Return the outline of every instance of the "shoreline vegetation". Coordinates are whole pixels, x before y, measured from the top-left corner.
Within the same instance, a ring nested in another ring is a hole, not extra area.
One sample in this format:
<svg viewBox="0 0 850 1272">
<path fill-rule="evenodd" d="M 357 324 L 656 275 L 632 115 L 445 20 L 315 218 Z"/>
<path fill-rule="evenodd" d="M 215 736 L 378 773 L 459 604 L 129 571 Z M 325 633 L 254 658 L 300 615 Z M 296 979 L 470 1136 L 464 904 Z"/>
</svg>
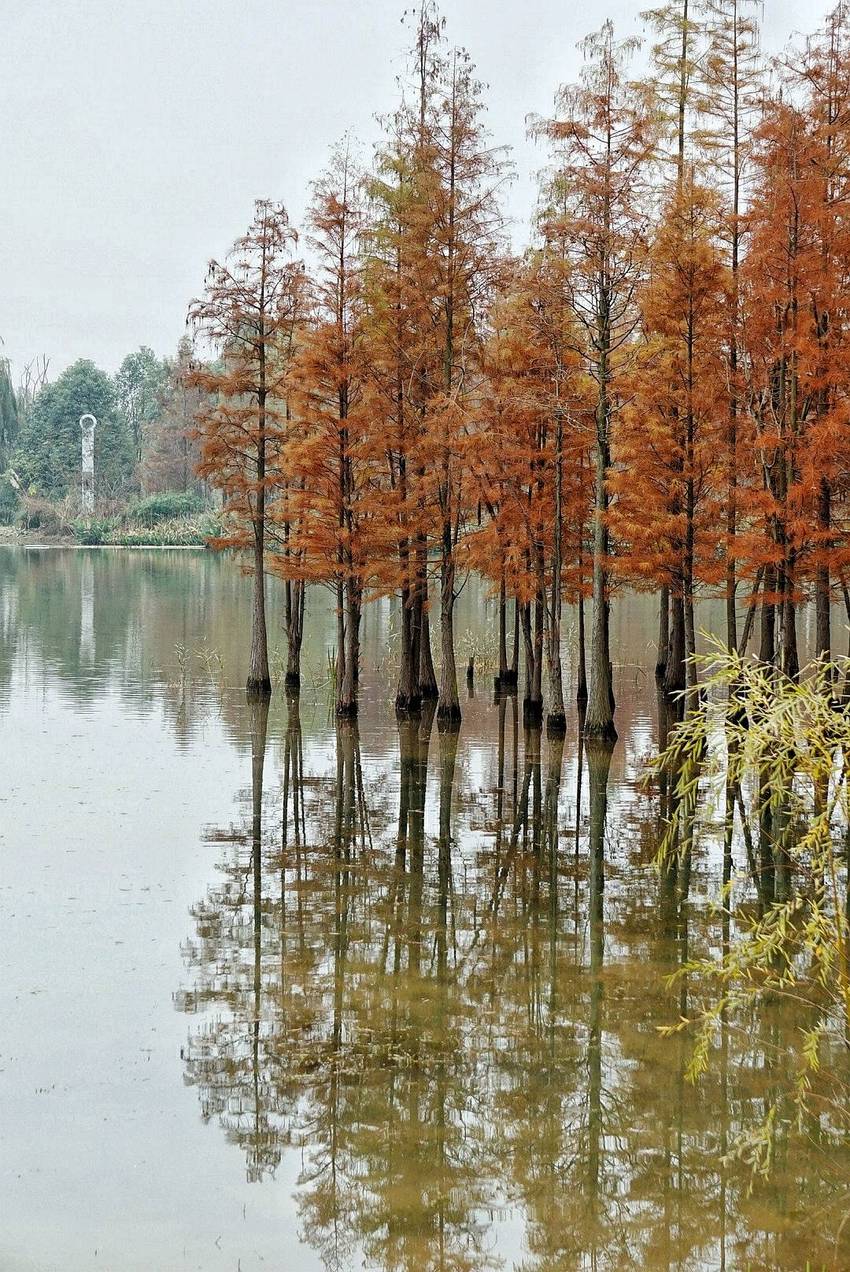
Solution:
<svg viewBox="0 0 850 1272">
<path fill-rule="evenodd" d="M 20 514 L 11 525 L 0 526 L 0 543 L 25 545 L 136 547 L 150 548 L 183 547 L 204 548 L 222 532 L 219 514 L 197 494 L 182 492 L 163 492 L 130 502 L 106 513 L 89 517 L 70 516 L 67 503 L 37 499 L 25 500 Z"/>
</svg>

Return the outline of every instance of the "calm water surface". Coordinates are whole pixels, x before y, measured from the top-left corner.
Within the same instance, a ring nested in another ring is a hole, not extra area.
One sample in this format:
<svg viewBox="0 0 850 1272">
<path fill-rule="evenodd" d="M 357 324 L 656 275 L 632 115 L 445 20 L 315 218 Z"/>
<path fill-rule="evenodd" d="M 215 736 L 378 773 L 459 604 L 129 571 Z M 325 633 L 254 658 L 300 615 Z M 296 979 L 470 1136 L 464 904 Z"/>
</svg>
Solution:
<svg viewBox="0 0 850 1272">
<path fill-rule="evenodd" d="M 388 602 L 366 612 L 363 713 L 358 729 L 334 726 L 324 682 L 334 619 L 326 596 L 311 596 L 301 703 L 276 694 L 268 711 L 244 703 L 247 583 L 235 564 L 203 553 L 0 550 L 0 719 L 4 778 L 0 788 L 0 1268 L 4 1272 L 307 1269 L 773 1269 L 850 1266 L 840 1224 L 850 1208 L 850 1148 L 827 1116 L 799 1127 L 780 1117 L 772 1178 L 754 1185 L 746 1166 L 722 1159 L 784 1084 L 800 1023 L 779 1009 L 723 1022 L 708 1075 L 696 1088 L 685 1079 L 689 1042 L 657 1032 L 692 1007 L 698 988 L 666 979 L 683 960 L 720 951 L 731 931 L 713 907 L 722 879 L 721 837 L 695 854 L 689 877 L 662 881 L 652 867 L 660 819 L 658 797 L 639 780 L 659 734 L 652 677 L 653 605 L 638 597 L 615 604 L 619 743 L 613 753 L 581 750 L 574 716 L 564 743 L 523 731 L 513 700 L 493 704 L 486 663 L 492 607 L 471 582 L 459 601 L 460 649 L 477 649 L 480 676 L 459 736 L 441 736 L 429 720 L 398 726 L 391 709 L 397 620 Z"/>
</svg>

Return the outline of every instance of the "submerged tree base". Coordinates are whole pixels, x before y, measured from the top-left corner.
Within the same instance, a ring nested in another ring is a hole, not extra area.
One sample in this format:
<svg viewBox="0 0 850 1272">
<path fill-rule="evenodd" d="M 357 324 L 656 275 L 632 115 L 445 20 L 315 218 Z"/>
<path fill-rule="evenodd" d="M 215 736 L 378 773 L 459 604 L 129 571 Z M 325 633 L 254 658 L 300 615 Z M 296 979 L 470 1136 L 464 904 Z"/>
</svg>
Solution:
<svg viewBox="0 0 850 1272">
<path fill-rule="evenodd" d="M 507 669 L 494 677 L 494 691 L 498 694 L 509 694 L 515 692 L 517 688 L 518 680 L 517 672 L 510 669 Z"/>
<path fill-rule="evenodd" d="M 524 698 L 523 703 L 523 724 L 527 727 L 541 727 L 543 723 L 544 710 L 542 700 L 528 698 Z"/>
<path fill-rule="evenodd" d="M 456 732 L 460 727 L 462 719 L 462 713 L 459 704 L 455 703 L 439 704 L 436 714 L 438 729 L 442 732 Z"/>
<path fill-rule="evenodd" d="M 586 718 L 583 729 L 583 734 L 586 740 L 613 746 L 619 735 L 612 720 L 596 722 Z"/>
<path fill-rule="evenodd" d="M 418 716 L 422 710 L 422 698 L 418 695 L 410 695 L 398 693 L 395 700 L 395 710 L 397 715 L 403 717 Z"/>
<path fill-rule="evenodd" d="M 272 696 L 272 687 L 270 679 L 266 677 L 257 678 L 253 677 L 249 677 L 246 684 L 246 694 L 249 702 L 258 701 L 268 699 Z"/>
<path fill-rule="evenodd" d="M 300 692 L 300 674 L 296 672 L 287 672 L 284 679 L 284 686 L 287 691 L 296 693 Z"/>
<path fill-rule="evenodd" d="M 567 725 L 566 714 L 562 712 L 558 712 L 547 715 L 546 722 L 547 735 L 557 737 L 565 736 L 567 731 Z"/>
</svg>

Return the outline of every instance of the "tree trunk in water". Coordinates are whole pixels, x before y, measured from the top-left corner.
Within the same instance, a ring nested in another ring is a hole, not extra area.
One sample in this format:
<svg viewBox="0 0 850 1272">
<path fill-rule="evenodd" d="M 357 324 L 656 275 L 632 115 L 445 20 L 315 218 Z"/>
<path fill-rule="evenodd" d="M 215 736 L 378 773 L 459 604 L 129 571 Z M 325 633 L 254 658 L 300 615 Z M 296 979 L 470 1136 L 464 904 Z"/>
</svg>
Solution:
<svg viewBox="0 0 850 1272">
<path fill-rule="evenodd" d="M 730 545 L 727 549 L 726 584 L 726 613 L 727 649 L 730 653 L 735 651 L 737 647 L 736 578 L 736 568 L 735 561 L 732 555 L 731 542 L 736 532 L 736 515 L 735 506 L 730 494 L 730 510 L 728 514 L 727 529 L 727 535 Z"/>
<path fill-rule="evenodd" d="M 514 598 L 514 627 L 512 656 L 509 686 L 515 690 L 518 684 L 519 664 L 520 630 L 520 609 L 518 600 Z"/>
<path fill-rule="evenodd" d="M 545 611 L 546 619 L 547 656 L 551 699 L 547 719 L 547 727 L 550 734 L 566 734 L 566 716 L 564 703 L 561 652 L 562 583 L 563 477 L 563 413 L 559 403 L 556 410 L 555 445 L 555 487 L 552 568 L 551 585 Z M 541 588 L 542 596 L 546 604 L 545 590 Z"/>
<path fill-rule="evenodd" d="M 745 617 L 744 624 L 737 650 L 740 657 L 745 657 L 746 655 L 754 624 L 756 608 L 756 601 L 762 577 L 765 569 L 761 566 L 757 573 L 749 599 L 747 611 Z"/>
<path fill-rule="evenodd" d="M 423 566 L 421 585 L 421 600 L 419 678 L 419 692 L 421 700 L 436 700 L 439 696 L 438 687 L 432 659 L 430 631 L 430 614 L 428 600 L 427 574 Z"/>
<path fill-rule="evenodd" d="M 613 718 L 614 705 L 609 637 L 609 617 L 607 563 L 608 551 L 608 531 L 605 519 L 607 511 L 608 425 L 606 400 L 601 392 L 597 409 L 597 428 L 595 490 L 595 513 L 593 543 L 593 581 L 589 696 L 584 728 L 586 736 L 613 742 L 617 736 Z"/>
<path fill-rule="evenodd" d="M 337 636 L 335 666 L 335 672 L 337 703 L 339 703 L 342 685 L 346 677 L 346 656 L 347 630 L 345 608 L 345 596 L 343 584 L 339 581 L 336 586 L 336 604 Z"/>
<path fill-rule="evenodd" d="M 694 610 L 694 564 L 695 542 L 695 493 L 693 479 L 689 477 L 686 486 L 686 517 L 687 521 L 683 576 L 685 640 L 685 679 L 688 692 L 688 703 L 694 709 L 697 704 L 698 671 L 695 659 L 696 653 Z M 693 471 L 693 420 L 689 413 L 688 424 L 688 472 Z"/>
<path fill-rule="evenodd" d="M 665 584 L 661 587 L 659 595 L 659 631 L 657 647 L 657 657 L 655 670 L 656 680 L 664 680 L 668 655 L 670 604 L 669 586 Z"/>
<path fill-rule="evenodd" d="M 588 696 L 586 662 L 586 644 L 584 595 L 580 593 L 578 599 L 578 656 L 576 701 L 581 706 L 586 706 Z"/>
<path fill-rule="evenodd" d="M 421 697 L 419 691 L 419 623 L 422 613 L 411 596 L 410 587 L 404 586 L 401 593 L 401 642 L 399 680 L 396 698 L 396 711 L 400 714 L 415 714 L 421 709 Z"/>
<path fill-rule="evenodd" d="M 452 554 L 448 550 L 444 555 L 441 568 L 440 630 L 441 640 L 441 673 L 437 715 L 438 729 L 457 729 L 461 721 L 454 647 L 453 620 L 455 567 Z"/>
<path fill-rule="evenodd" d="M 251 699 L 271 697 L 271 685 L 268 656 L 265 597 L 264 550 L 264 515 L 254 523 L 254 567 L 251 647 L 249 673 L 246 688 L 247 694 Z"/>
<path fill-rule="evenodd" d="M 534 620 L 532 632 L 532 609 L 529 603 L 523 619 L 528 629 L 525 635 L 527 668 L 526 683 L 526 692 L 523 702 L 523 722 L 526 727 L 538 727 L 543 723 L 542 672 L 544 615 L 545 600 L 538 595 L 534 604 Z"/>
<path fill-rule="evenodd" d="M 550 734 L 566 734 L 566 718 L 563 689 L 563 680 L 560 647 L 561 633 L 560 610 L 560 588 L 555 596 L 555 586 L 553 582 L 546 636 L 546 649 L 549 677 L 550 701 L 547 716 L 547 729 Z"/>
<path fill-rule="evenodd" d="M 816 645 L 815 656 L 825 661 L 829 661 L 831 656 L 830 606 L 830 573 L 829 564 L 825 561 L 818 565 L 816 576 Z M 824 536 L 828 536 L 831 519 L 831 493 L 829 483 L 823 478 L 819 494 L 819 528 Z M 824 543 L 821 551 L 826 551 L 828 545 Z"/>
<path fill-rule="evenodd" d="M 345 643 L 342 671 L 342 676 L 337 683 L 337 694 L 336 713 L 339 718 L 354 719 L 358 713 L 358 680 L 360 608 L 358 599 L 350 583 L 345 590 L 345 619 L 342 637 Z"/>
<path fill-rule="evenodd" d="M 676 590 L 671 598 L 670 611 L 671 618 L 667 652 L 667 660 L 664 681 L 664 690 L 668 695 L 684 690 L 686 686 L 685 671 L 686 646 L 684 597 Z"/>
<path fill-rule="evenodd" d="M 773 601 L 765 599 L 775 591 L 775 571 L 773 566 L 768 566 L 765 571 L 764 582 L 764 598 L 761 606 L 759 659 L 763 662 L 773 665 L 775 661 L 775 632 L 776 610 Z"/>
<path fill-rule="evenodd" d="M 349 655 L 352 665 L 352 672 L 355 689 L 359 687 L 361 628 L 362 606 L 362 593 L 358 585 L 352 581 L 351 588 L 350 610 L 351 638 L 349 646 Z"/>
<path fill-rule="evenodd" d="M 500 585 L 498 625 L 498 672 L 495 678 L 495 692 L 501 692 L 506 686 L 508 673 L 507 648 L 507 618 L 506 611 L 507 607 L 505 579 L 503 569 Z"/>
<path fill-rule="evenodd" d="M 303 637 L 306 585 L 303 581 L 287 581 L 286 586 L 285 621 L 287 644 L 287 668 L 285 676 L 285 687 L 288 691 L 297 692 L 300 688 L 300 660 Z"/>
<path fill-rule="evenodd" d="M 781 664 L 783 672 L 791 679 L 796 680 L 799 676 L 799 662 L 796 623 L 796 606 L 790 591 L 790 580 L 786 583 L 787 589 L 781 609 Z"/>
<path fill-rule="evenodd" d="M 534 697 L 536 679 L 535 666 L 535 645 L 532 627 L 532 608 L 530 603 L 524 603 L 521 607 L 520 611 L 524 651 L 525 673 L 525 689 L 523 703 L 523 710 L 524 718 L 529 710 Z"/>
<path fill-rule="evenodd" d="M 685 601 L 684 613 L 685 617 L 685 661 L 687 696 L 689 709 L 695 709 L 698 704 L 698 693 L 699 685 L 698 668 L 696 662 L 696 650 L 694 608 L 693 594 L 689 594 Z"/>
</svg>

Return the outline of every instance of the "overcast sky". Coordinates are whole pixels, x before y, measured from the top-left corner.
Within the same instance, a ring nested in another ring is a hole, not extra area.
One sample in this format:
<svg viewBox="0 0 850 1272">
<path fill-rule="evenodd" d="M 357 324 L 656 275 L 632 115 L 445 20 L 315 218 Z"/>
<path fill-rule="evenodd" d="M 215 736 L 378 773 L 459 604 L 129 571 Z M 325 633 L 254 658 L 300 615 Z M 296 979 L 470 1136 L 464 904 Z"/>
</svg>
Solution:
<svg viewBox="0 0 850 1272">
<path fill-rule="evenodd" d="M 404 0 L 109 0 L 0 0 L 0 210 L 0 334 L 16 380 L 23 362 L 41 353 L 50 357 L 51 378 L 77 357 L 88 357 L 113 372 L 127 352 L 147 343 L 160 355 L 172 352 L 183 330 L 187 302 L 202 288 L 207 259 L 222 254 L 247 225 L 257 196 L 283 200 L 298 225 L 310 180 L 323 168 L 330 147 L 350 128 L 369 153 L 378 132 L 374 116 L 393 107 L 411 28 L 401 25 Z M 506 198 L 517 242 L 524 241 L 542 152 L 526 138 L 526 115 L 549 112 L 556 85 L 575 79 L 580 65 L 576 42 L 611 16 L 620 35 L 639 31 L 644 0 L 442 0 L 449 40 L 467 46 L 488 89 L 489 127 L 495 142 L 511 146 L 517 177 Z M 766 47 L 774 51 L 799 27 L 814 28 L 829 6 L 826 0 L 766 0 L 762 17 Z"/>
</svg>

